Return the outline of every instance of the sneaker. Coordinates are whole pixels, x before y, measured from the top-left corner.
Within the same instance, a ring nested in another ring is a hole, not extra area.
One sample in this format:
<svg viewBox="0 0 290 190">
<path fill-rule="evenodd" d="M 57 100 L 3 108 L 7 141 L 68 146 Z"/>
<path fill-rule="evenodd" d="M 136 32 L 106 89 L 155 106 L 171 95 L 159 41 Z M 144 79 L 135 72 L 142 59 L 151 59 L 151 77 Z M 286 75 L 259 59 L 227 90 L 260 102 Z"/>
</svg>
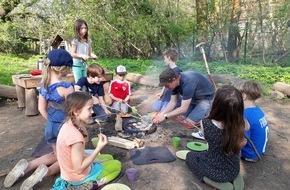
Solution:
<svg viewBox="0 0 290 190">
<path fill-rule="evenodd" d="M 195 138 L 196 138 L 200 139 L 205 140 L 203 133 L 200 131 L 196 132 L 193 132 L 191 135 Z"/>
<path fill-rule="evenodd" d="M 258 159 L 253 159 L 241 157 L 241 159 L 245 161 L 254 163 L 258 161 L 260 159 L 256 158 Z"/>
<path fill-rule="evenodd" d="M 4 187 L 11 187 L 20 177 L 24 175 L 24 172 L 28 166 L 28 161 L 25 159 L 21 159 L 8 174 L 5 178 L 4 181 Z"/>
<path fill-rule="evenodd" d="M 20 190 L 31 190 L 33 186 L 37 184 L 37 183 L 42 181 L 43 177 L 47 174 L 48 170 L 48 167 L 46 165 L 42 164 L 38 166 L 38 167 L 32 175 L 23 182 L 20 188 Z"/>
</svg>

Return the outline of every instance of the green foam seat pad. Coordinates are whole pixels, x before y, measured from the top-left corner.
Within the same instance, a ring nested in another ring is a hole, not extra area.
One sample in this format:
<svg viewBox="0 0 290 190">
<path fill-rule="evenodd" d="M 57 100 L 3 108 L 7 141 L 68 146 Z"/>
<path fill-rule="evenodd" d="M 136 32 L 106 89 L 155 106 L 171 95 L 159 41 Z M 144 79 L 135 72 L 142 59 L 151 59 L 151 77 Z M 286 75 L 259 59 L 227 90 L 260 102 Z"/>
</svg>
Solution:
<svg viewBox="0 0 290 190">
<path fill-rule="evenodd" d="M 203 177 L 204 182 L 211 186 L 218 189 L 223 190 L 243 190 L 244 188 L 244 181 L 242 176 L 240 172 L 234 180 L 233 183 L 229 182 L 226 182 L 222 183 L 214 181 L 206 177 Z"/>
</svg>

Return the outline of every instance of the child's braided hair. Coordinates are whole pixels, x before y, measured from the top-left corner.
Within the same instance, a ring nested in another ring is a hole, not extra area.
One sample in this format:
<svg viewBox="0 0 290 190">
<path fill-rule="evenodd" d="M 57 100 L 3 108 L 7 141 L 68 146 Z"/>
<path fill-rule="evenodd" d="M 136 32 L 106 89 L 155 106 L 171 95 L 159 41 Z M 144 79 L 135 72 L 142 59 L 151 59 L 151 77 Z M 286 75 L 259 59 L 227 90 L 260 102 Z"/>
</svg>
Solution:
<svg viewBox="0 0 290 190">
<path fill-rule="evenodd" d="M 93 98 L 89 95 L 85 93 L 81 92 L 74 92 L 67 96 L 67 97 L 65 101 L 65 106 L 66 120 L 67 122 L 70 118 L 75 127 L 81 132 L 84 137 L 87 137 L 87 133 L 86 135 L 83 130 L 79 127 L 76 121 L 76 119 L 75 112 L 76 112 L 82 109 L 88 101 L 92 99 Z"/>
</svg>

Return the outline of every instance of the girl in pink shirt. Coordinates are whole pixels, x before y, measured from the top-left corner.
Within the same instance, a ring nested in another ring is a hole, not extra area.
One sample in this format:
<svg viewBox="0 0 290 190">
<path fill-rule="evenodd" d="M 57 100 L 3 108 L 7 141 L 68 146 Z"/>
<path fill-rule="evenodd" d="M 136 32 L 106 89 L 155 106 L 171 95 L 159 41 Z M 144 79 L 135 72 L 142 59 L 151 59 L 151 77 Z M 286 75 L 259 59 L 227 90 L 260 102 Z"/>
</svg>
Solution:
<svg viewBox="0 0 290 190">
<path fill-rule="evenodd" d="M 88 140 L 88 134 L 85 125 L 91 117 L 93 104 L 93 100 L 91 96 L 82 92 L 74 92 L 68 96 L 65 102 L 65 110 L 67 118 L 59 133 L 56 146 L 57 152 L 57 158 L 59 162 L 61 173 L 61 177 L 57 179 L 53 189 L 65 189 L 74 186 L 92 186 L 94 183 L 100 186 L 105 184 L 117 177 L 121 170 L 121 163 L 117 160 L 108 160 L 101 163 L 96 162 L 96 157 L 108 142 L 107 137 L 103 134 L 98 135 L 99 140 L 97 146 L 91 154 L 87 155 L 84 153 L 85 145 Z"/>
</svg>

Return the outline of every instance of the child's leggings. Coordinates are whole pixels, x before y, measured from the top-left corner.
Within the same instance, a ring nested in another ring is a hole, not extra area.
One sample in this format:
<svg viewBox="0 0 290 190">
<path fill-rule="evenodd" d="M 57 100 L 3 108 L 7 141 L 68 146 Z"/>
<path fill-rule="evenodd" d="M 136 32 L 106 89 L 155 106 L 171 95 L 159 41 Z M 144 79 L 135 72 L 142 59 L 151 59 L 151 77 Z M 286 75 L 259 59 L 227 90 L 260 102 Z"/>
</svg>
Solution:
<svg viewBox="0 0 290 190">
<path fill-rule="evenodd" d="M 121 171 L 121 162 L 117 160 L 114 160 L 112 156 L 108 154 L 101 154 L 96 157 L 100 160 L 107 159 L 107 161 L 102 162 L 101 165 L 103 166 L 103 170 L 101 174 L 98 176 L 96 180 L 102 182 L 105 180 L 105 183 L 107 183 L 113 180 L 118 176 Z M 102 179 L 103 177 L 104 179 Z"/>
</svg>

